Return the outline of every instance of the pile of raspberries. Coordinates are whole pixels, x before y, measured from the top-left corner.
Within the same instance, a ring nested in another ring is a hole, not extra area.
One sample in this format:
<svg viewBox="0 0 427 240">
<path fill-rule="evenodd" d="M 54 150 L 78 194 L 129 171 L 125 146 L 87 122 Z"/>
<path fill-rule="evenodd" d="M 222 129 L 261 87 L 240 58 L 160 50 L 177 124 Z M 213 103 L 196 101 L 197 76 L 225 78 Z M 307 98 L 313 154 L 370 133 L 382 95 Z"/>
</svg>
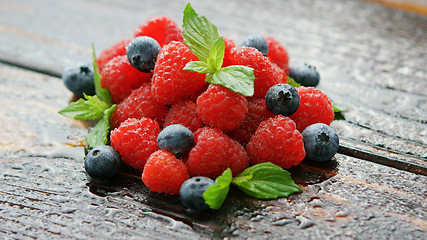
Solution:
<svg viewBox="0 0 427 240">
<path fill-rule="evenodd" d="M 281 83 L 286 83 L 289 72 L 289 56 L 284 46 L 272 37 L 265 37 L 269 48 L 267 57 L 255 48 L 237 46 L 233 40 L 224 37 L 225 43 L 225 54 L 222 67 L 233 65 L 244 65 L 254 69 L 254 96 L 246 97 L 221 86 L 205 83 L 205 74 L 182 70 L 188 62 L 198 60 L 186 45 L 180 27 L 168 16 L 159 16 L 148 19 L 135 30 L 134 37 L 147 36 L 156 40 L 162 48 L 156 59 L 154 70 L 148 73 L 140 72 L 130 64 L 126 54 L 126 48 L 132 39 L 125 39 L 102 51 L 96 59 L 101 77 L 101 86 L 110 90 L 113 101 L 117 106 L 112 116 L 110 140 L 111 146 L 119 152 L 122 159 L 126 164 L 142 172 L 142 180 L 147 187 L 156 192 L 172 194 L 178 194 L 180 187 L 185 180 L 195 176 L 204 176 L 214 179 L 229 167 L 234 176 L 252 165 L 268 161 L 286 169 L 298 165 L 306 155 L 303 144 L 301 132 L 308 126 L 315 123 L 330 124 L 334 117 L 333 107 L 327 96 L 316 88 L 303 86 L 296 88 L 300 96 L 300 105 L 297 111 L 289 116 L 275 115 L 266 108 L 265 95 L 271 86 Z M 177 156 L 159 148 L 156 139 L 162 128 L 173 124 L 180 124 L 191 130 L 194 135 L 194 145 L 188 152 Z"/>
</svg>

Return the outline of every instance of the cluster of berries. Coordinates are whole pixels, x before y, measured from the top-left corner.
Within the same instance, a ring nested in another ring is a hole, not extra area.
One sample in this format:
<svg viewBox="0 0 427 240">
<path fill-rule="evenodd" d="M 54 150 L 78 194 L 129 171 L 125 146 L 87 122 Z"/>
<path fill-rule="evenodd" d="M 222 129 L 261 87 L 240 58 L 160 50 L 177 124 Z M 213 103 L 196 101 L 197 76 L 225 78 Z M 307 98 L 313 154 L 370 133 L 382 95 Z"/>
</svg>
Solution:
<svg viewBox="0 0 427 240">
<path fill-rule="evenodd" d="M 192 206 L 195 185 L 209 186 L 214 183 L 205 179 L 215 179 L 225 170 L 229 168 L 234 176 L 252 165 L 265 162 L 271 162 L 285 169 L 298 165 L 305 157 L 317 161 L 327 161 L 336 153 L 338 146 L 338 138 L 335 132 L 328 126 L 334 118 L 334 111 L 331 103 L 326 95 L 314 87 L 319 81 L 319 75 L 316 69 L 306 64 L 289 67 L 289 58 L 286 48 L 272 37 L 254 36 L 248 38 L 238 46 L 233 40 L 224 37 L 225 48 L 223 66 L 240 65 L 252 68 L 255 76 L 253 97 L 246 97 L 223 86 L 205 83 L 206 74 L 183 70 L 187 63 L 199 60 L 185 43 L 181 28 L 167 16 L 149 18 L 135 30 L 133 38 L 120 41 L 101 52 L 97 59 L 97 63 L 101 77 L 101 86 L 110 90 L 113 103 L 117 104 L 110 121 L 112 131 L 110 132 L 111 152 L 117 151 L 124 163 L 142 172 L 142 180 L 147 187 L 156 192 L 172 194 L 179 194 L 181 188 L 181 198 L 188 206 Z M 88 173 L 98 171 L 92 162 L 98 157 L 103 159 L 102 148 L 94 148 L 86 158 L 86 169 Z M 295 88 L 288 83 L 288 76 L 303 85 Z M 63 76 L 65 83 L 71 77 Z M 118 161 L 109 161 L 116 166 Z M 80 70 L 86 74 L 87 68 Z"/>
</svg>

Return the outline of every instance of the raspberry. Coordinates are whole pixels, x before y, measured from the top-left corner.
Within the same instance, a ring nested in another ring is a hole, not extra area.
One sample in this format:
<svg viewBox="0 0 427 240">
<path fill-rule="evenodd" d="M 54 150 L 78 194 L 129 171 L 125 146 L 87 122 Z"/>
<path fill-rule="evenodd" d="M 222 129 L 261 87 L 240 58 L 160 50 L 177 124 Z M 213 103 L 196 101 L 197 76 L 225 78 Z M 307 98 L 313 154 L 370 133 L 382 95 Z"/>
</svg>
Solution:
<svg viewBox="0 0 427 240">
<path fill-rule="evenodd" d="M 126 55 L 126 47 L 129 43 L 132 40 L 128 39 L 126 39 L 118 42 L 103 50 L 99 55 L 97 59 L 97 63 L 99 71 L 101 73 L 103 69 L 106 64 L 112 59 L 117 56 L 121 56 Z"/>
<path fill-rule="evenodd" d="M 248 110 L 247 107 L 247 101 L 245 97 L 226 88 L 222 86 L 211 84 L 206 91 L 199 96 L 197 100 L 197 112 L 203 121 L 205 123 L 215 128 L 219 128 L 223 130 L 231 130 L 240 126 L 243 121 Z"/>
<path fill-rule="evenodd" d="M 234 41 L 228 38 L 224 37 L 223 37 L 225 45 L 225 50 L 224 54 L 223 63 L 222 67 L 226 67 L 232 65 L 233 65 L 230 58 L 231 56 L 231 50 L 236 47 L 236 45 Z"/>
<path fill-rule="evenodd" d="M 111 131 L 110 139 L 111 141 L 111 146 L 115 148 L 120 154 L 124 162 L 134 168 L 139 170 L 143 170 L 145 164 L 150 155 L 158 149 L 157 142 L 157 137 L 160 132 L 159 124 L 155 121 L 144 117 L 140 119 L 131 118 L 121 123 L 119 127 Z"/>
<path fill-rule="evenodd" d="M 181 124 L 189 129 L 193 132 L 200 128 L 203 123 L 201 119 L 197 113 L 197 104 L 190 100 L 186 99 L 184 100 L 178 101 L 172 104 L 170 109 L 165 118 L 164 127 L 174 124 Z"/>
<path fill-rule="evenodd" d="M 178 159 L 172 154 L 164 150 L 159 150 L 151 154 L 144 168 L 142 175 L 142 180 L 147 187 L 152 191 L 161 193 L 174 194 L 178 194 L 181 186 L 189 177 L 188 171 L 185 165 L 182 161 Z"/>
<path fill-rule="evenodd" d="M 327 125 L 331 123 L 334 118 L 334 113 L 332 105 L 326 94 L 315 88 L 311 87 L 306 87 L 303 86 L 296 88 L 300 96 L 300 105 L 298 109 L 295 113 L 290 116 L 295 122 L 298 130 L 301 132 L 308 126 L 317 123 L 323 123 Z"/>
<path fill-rule="evenodd" d="M 162 48 L 158 56 L 154 71 L 155 72 L 152 79 L 152 91 L 154 96 L 160 103 L 167 104 L 171 104 L 178 100 L 186 98 L 202 88 L 205 84 L 205 74 L 190 72 L 183 69 L 188 62 L 198 60 L 197 58 L 184 43 L 173 41 Z"/>
<path fill-rule="evenodd" d="M 155 16 L 148 19 L 137 28 L 134 33 L 134 37 L 144 36 L 148 36 L 155 39 L 159 44 L 162 47 L 170 42 L 175 41 L 183 42 L 183 38 L 182 31 L 179 27 L 174 20 L 166 16 Z"/>
<path fill-rule="evenodd" d="M 279 42 L 274 38 L 272 36 L 268 36 L 264 39 L 268 42 L 269 52 L 267 56 L 271 59 L 272 62 L 276 64 L 287 73 L 289 73 L 289 56 L 287 51 L 285 47 Z"/>
<path fill-rule="evenodd" d="M 285 117 L 281 115 L 277 115 L 276 117 L 268 119 L 262 122 L 249 142 L 246 149 L 250 157 L 252 165 L 264 162 L 271 162 L 283 168 L 289 168 L 297 165 L 305 158 L 305 152 L 301 133 L 296 129 L 296 125 L 289 117 Z"/>
<path fill-rule="evenodd" d="M 256 49 L 249 47 L 241 47 L 239 48 L 235 48 L 231 50 L 231 62 L 235 65 L 242 65 L 250 67 L 254 69 L 255 80 L 254 83 L 254 91 L 255 89 L 254 97 L 259 97 L 263 98 L 270 87 L 276 84 L 281 83 L 286 83 L 287 81 L 283 70 L 278 67 L 277 65 L 272 63 L 268 58 L 263 56 L 261 52 Z"/>
<path fill-rule="evenodd" d="M 124 55 L 115 57 L 106 64 L 101 74 L 101 87 L 109 89 L 112 96 L 113 103 L 119 103 L 129 95 L 130 95 L 133 90 L 141 86 L 145 82 L 149 82 L 151 77 L 152 73 L 143 73 L 137 70 L 131 66 L 128 60 L 126 55 Z"/>
<path fill-rule="evenodd" d="M 274 114 L 269 111 L 266 106 L 265 99 L 261 98 L 248 98 L 248 112 L 245 116 L 245 118 L 241 125 L 227 134 L 236 140 L 241 144 L 246 145 L 249 141 L 253 134 L 254 134 L 260 123 L 270 117 L 274 117 Z"/>
<path fill-rule="evenodd" d="M 111 121 L 113 128 L 117 127 L 128 118 L 137 118 L 146 117 L 155 120 L 160 123 L 162 123 L 165 117 L 168 112 L 168 108 L 164 105 L 157 102 L 151 93 L 151 83 L 143 83 L 142 86 L 132 91 L 130 95 L 126 98 L 119 104 L 117 106 L 112 115 L 112 119 Z"/>
<path fill-rule="evenodd" d="M 222 172 L 228 168 L 230 168 L 233 174 L 236 175 L 248 167 L 249 163 L 248 157 L 244 148 L 240 144 L 223 133 L 222 133 L 220 129 L 205 127 L 196 131 L 194 135 L 196 144 L 190 152 L 186 163 L 191 176 L 203 176 L 211 178 L 215 178 L 222 174 Z"/>
</svg>

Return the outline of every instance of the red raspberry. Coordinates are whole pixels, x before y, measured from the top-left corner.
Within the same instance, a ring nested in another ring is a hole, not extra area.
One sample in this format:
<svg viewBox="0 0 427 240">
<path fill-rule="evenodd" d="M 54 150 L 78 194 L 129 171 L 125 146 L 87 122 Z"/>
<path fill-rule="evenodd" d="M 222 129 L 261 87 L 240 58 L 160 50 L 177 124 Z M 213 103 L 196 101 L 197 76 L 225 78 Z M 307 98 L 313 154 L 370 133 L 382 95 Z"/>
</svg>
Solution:
<svg viewBox="0 0 427 240">
<path fill-rule="evenodd" d="M 298 130 L 301 132 L 308 126 L 317 123 L 323 123 L 327 125 L 331 123 L 334 118 L 334 111 L 331 103 L 329 99 L 326 94 L 317 89 L 313 87 L 306 87 L 302 86 L 297 88 L 296 88 L 300 96 L 300 104 L 298 109 L 295 113 L 290 116 L 295 122 Z"/>
<path fill-rule="evenodd" d="M 268 119 L 262 122 L 249 142 L 246 148 L 251 160 L 252 165 L 265 162 L 271 162 L 283 168 L 289 168 L 298 165 L 305 158 L 305 152 L 301 133 L 296 129 L 296 125 L 289 117 L 285 117 L 281 115 L 277 115 L 276 117 Z"/>
<path fill-rule="evenodd" d="M 183 38 L 182 31 L 175 21 L 170 18 L 166 16 L 155 16 L 148 19 L 137 28 L 134 33 L 134 37 L 143 36 L 148 36 L 156 40 L 159 44 L 162 47 L 172 41 L 176 41 L 183 42 Z"/>
<path fill-rule="evenodd" d="M 178 159 L 172 154 L 164 150 L 158 150 L 150 155 L 149 159 L 145 165 L 142 175 L 142 180 L 147 187 L 151 190 L 155 192 L 171 194 L 179 194 L 180 187 L 189 178 L 189 174 L 187 170 L 186 166 L 182 161 Z"/>
<path fill-rule="evenodd" d="M 234 92 L 222 86 L 218 85 L 211 84 L 205 92 L 200 95 L 197 99 L 197 112 L 204 123 L 216 128 L 219 128 L 223 130 L 231 130 L 240 126 L 244 119 L 245 115 L 248 111 L 246 98 L 244 96 Z"/>
<path fill-rule="evenodd" d="M 224 54 L 223 63 L 222 67 L 226 67 L 232 65 L 234 65 L 233 64 L 231 60 L 231 50 L 236 47 L 236 45 L 234 41 L 225 37 L 223 37 L 225 45 L 225 50 Z"/>
<path fill-rule="evenodd" d="M 188 99 L 184 100 L 178 101 L 172 104 L 170 109 L 165 118 L 164 127 L 174 124 L 181 124 L 189 129 L 193 132 L 200 128 L 203 123 L 201 119 L 197 113 L 197 104 L 192 101 Z"/>
<path fill-rule="evenodd" d="M 230 168 L 233 174 L 236 175 L 248 167 L 249 163 L 248 157 L 244 148 L 240 144 L 223 133 L 218 129 L 205 127 L 195 131 L 195 142 L 196 144 L 190 152 L 189 157 L 186 164 L 191 176 L 203 176 L 213 178 L 218 177 L 222 172 L 228 168 Z"/>
<path fill-rule="evenodd" d="M 285 83 L 288 81 L 283 77 L 285 72 L 276 65 L 272 63 L 268 58 L 263 56 L 261 52 L 254 48 L 248 47 L 242 47 L 238 48 L 233 48 L 231 51 L 231 62 L 235 65 L 242 65 L 250 67 L 254 69 L 255 81 L 254 83 L 255 89 L 254 97 L 258 97 L 263 98 L 270 87 L 276 84 L 281 83 Z"/>
<path fill-rule="evenodd" d="M 202 88 L 205 84 L 205 74 L 190 72 L 183 69 L 188 62 L 193 61 L 198 61 L 197 57 L 196 57 L 184 43 L 173 41 L 162 48 L 157 58 L 157 61 L 154 70 L 154 74 L 152 80 L 152 91 L 155 98 L 161 103 L 169 105 L 178 100 L 186 98 Z"/>
<path fill-rule="evenodd" d="M 101 87 L 109 89 L 112 96 L 113 103 L 119 103 L 125 98 L 130 95 L 133 90 L 141 86 L 145 82 L 149 82 L 151 77 L 152 73 L 144 73 L 139 71 L 130 65 L 126 55 L 115 57 L 106 64 L 101 74 Z"/>
<path fill-rule="evenodd" d="M 278 41 L 274 38 L 270 36 L 268 36 L 264 38 L 267 42 L 269 47 L 269 51 L 267 57 L 269 57 L 270 58 L 272 62 L 276 64 L 288 74 L 289 72 L 289 56 L 287 51 L 285 47 Z"/>
<path fill-rule="evenodd" d="M 132 40 L 128 39 L 126 39 L 118 42 L 103 50 L 99 55 L 97 59 L 97 63 L 99 71 L 101 73 L 103 69 L 106 64 L 112 59 L 117 56 L 121 56 L 126 55 L 126 47 L 129 43 Z"/>
<path fill-rule="evenodd" d="M 246 145 L 249 141 L 252 136 L 255 132 L 261 122 L 269 118 L 270 117 L 274 117 L 274 114 L 269 111 L 266 106 L 265 99 L 263 98 L 248 98 L 248 111 L 242 124 L 237 128 L 227 134 L 236 140 L 241 144 Z"/>
<path fill-rule="evenodd" d="M 157 141 L 157 136 L 160 132 L 159 124 L 155 121 L 148 118 L 144 118 L 138 119 L 130 118 L 121 123 L 119 127 L 111 131 L 110 139 L 112 148 L 113 147 L 119 152 L 122 159 L 125 163 L 138 170 L 143 170 L 145 164 L 150 155 L 154 152 L 158 150 Z"/>
<path fill-rule="evenodd" d="M 160 123 L 162 123 L 165 117 L 168 112 L 168 109 L 165 105 L 158 103 L 152 95 L 151 90 L 151 83 L 143 83 L 142 86 L 132 91 L 132 93 L 119 104 L 117 106 L 115 110 L 112 115 L 112 124 L 114 128 L 118 127 L 122 121 L 123 122 L 129 118 L 137 118 L 146 117 L 157 121 Z"/>
</svg>

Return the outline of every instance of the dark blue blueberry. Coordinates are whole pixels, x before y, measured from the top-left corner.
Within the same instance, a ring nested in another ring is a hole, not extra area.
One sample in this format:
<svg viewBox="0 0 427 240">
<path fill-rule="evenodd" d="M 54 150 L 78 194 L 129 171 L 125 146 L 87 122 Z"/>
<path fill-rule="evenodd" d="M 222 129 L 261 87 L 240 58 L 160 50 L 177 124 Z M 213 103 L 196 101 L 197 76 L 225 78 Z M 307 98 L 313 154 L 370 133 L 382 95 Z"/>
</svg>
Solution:
<svg viewBox="0 0 427 240">
<path fill-rule="evenodd" d="M 335 155 L 338 150 L 339 146 L 339 138 L 335 131 L 329 126 L 325 124 L 321 123 L 316 123 L 305 128 L 302 133 L 303 140 L 306 153 L 306 158 L 312 161 L 317 162 L 326 162 L 330 160 Z"/>
<path fill-rule="evenodd" d="M 269 49 L 268 44 L 264 37 L 260 35 L 255 35 L 247 38 L 242 42 L 241 46 L 245 46 L 255 48 L 259 50 L 264 56 L 267 56 L 268 54 Z"/>
<path fill-rule="evenodd" d="M 209 209 L 211 207 L 205 203 L 205 199 L 203 198 L 203 194 L 206 190 L 209 187 L 215 183 L 212 179 L 205 177 L 194 177 L 185 181 L 181 186 L 179 194 L 180 195 L 180 199 L 183 205 L 189 209 L 189 210 L 197 212 L 201 212 Z"/>
<path fill-rule="evenodd" d="M 87 95 L 94 95 L 95 93 L 94 76 L 93 69 L 91 65 L 81 65 L 77 66 L 69 66 L 65 68 L 63 72 L 61 77 L 66 87 L 72 92 L 79 97 L 83 97 L 83 92 Z"/>
<path fill-rule="evenodd" d="M 154 39 L 150 37 L 146 36 L 141 36 L 135 38 L 130 42 L 126 48 L 127 57 L 131 65 L 138 70 L 146 73 L 151 72 L 154 68 L 156 60 L 161 48 L 158 42 Z"/>
<path fill-rule="evenodd" d="M 296 112 L 299 106 L 300 102 L 300 97 L 296 89 L 292 86 L 288 84 L 276 84 L 269 89 L 265 96 L 266 105 L 269 111 L 270 111 L 274 114 L 280 114 L 284 116 L 289 116 Z"/>
<path fill-rule="evenodd" d="M 158 147 L 167 151 L 177 156 L 181 155 L 189 150 L 193 147 L 194 143 L 194 136 L 192 132 L 187 128 L 182 125 L 178 124 L 174 124 L 168 126 L 162 130 L 159 134 L 157 138 Z"/>
<path fill-rule="evenodd" d="M 109 178 L 113 176 L 118 172 L 120 165 L 121 159 L 119 153 L 113 147 L 106 145 L 96 147 L 89 151 L 85 158 L 85 169 L 89 176 L 96 178 Z"/>
<path fill-rule="evenodd" d="M 316 67 L 314 67 L 305 63 L 304 64 L 300 63 L 299 64 L 291 65 L 289 71 L 289 77 L 293 78 L 296 82 L 304 86 L 309 87 L 313 87 L 317 86 L 320 80 L 320 76 L 318 71 L 317 71 Z"/>
</svg>

